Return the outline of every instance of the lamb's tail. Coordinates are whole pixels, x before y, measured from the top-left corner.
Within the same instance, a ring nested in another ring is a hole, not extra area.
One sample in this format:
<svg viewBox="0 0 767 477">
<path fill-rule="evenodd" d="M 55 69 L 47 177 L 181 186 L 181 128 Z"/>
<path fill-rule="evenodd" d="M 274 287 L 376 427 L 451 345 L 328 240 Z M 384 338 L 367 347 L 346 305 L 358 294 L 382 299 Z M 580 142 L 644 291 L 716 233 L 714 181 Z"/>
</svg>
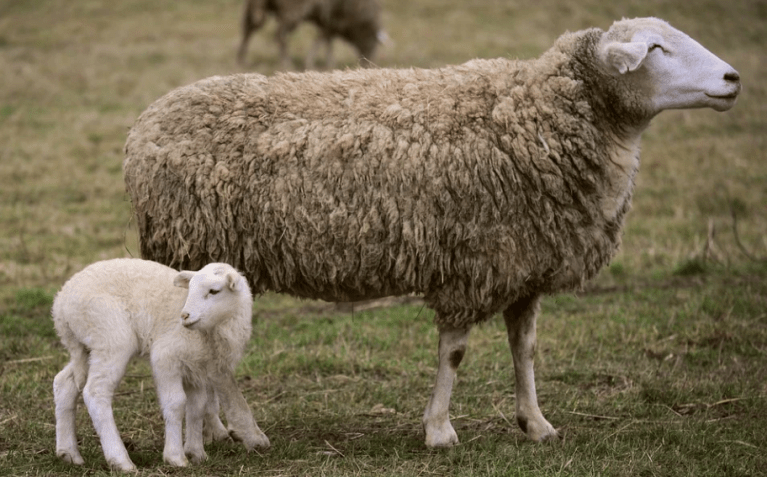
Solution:
<svg viewBox="0 0 767 477">
<path fill-rule="evenodd" d="M 69 352 L 70 356 L 70 361 L 65 368 L 61 371 L 62 379 L 72 380 L 78 391 L 82 391 L 84 385 L 87 377 L 89 365 L 89 351 L 86 346 L 69 336 L 62 336 L 62 342 Z"/>
</svg>

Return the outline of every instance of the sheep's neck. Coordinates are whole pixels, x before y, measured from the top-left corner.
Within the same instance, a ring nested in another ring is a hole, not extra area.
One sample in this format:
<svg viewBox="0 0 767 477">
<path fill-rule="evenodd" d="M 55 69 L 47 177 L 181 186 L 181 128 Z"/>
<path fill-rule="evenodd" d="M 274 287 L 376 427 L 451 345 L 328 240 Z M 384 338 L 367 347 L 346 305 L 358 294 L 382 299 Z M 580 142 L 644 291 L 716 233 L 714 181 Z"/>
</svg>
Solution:
<svg viewBox="0 0 767 477">
<path fill-rule="evenodd" d="M 206 346 L 213 351 L 216 358 L 215 362 L 210 364 L 221 371 L 232 371 L 241 358 L 245 347 L 246 341 L 237 335 L 237 330 L 229 329 L 234 327 L 225 325 L 217 327 L 209 333 L 203 333 L 203 337 Z"/>
<path fill-rule="evenodd" d="M 609 157 L 609 161 L 605 177 L 606 185 L 601 201 L 602 215 L 609 221 L 615 220 L 619 212 L 630 198 L 633 189 L 635 176 L 638 170 L 639 164 L 640 145 L 641 135 L 637 135 L 627 140 L 616 140 Z"/>
</svg>

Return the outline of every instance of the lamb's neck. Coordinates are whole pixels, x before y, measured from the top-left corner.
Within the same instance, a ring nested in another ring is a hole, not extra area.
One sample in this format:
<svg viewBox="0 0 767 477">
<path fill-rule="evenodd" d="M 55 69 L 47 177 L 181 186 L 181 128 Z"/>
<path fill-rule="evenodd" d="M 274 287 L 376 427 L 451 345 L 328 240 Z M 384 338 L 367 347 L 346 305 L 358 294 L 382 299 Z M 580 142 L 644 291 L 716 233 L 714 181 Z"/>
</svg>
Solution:
<svg viewBox="0 0 767 477">
<path fill-rule="evenodd" d="M 229 322 L 218 326 L 210 332 L 204 334 L 206 345 L 209 346 L 216 358 L 216 366 L 232 370 L 241 359 L 250 334 L 250 330 L 237 325 L 233 319 Z"/>
</svg>

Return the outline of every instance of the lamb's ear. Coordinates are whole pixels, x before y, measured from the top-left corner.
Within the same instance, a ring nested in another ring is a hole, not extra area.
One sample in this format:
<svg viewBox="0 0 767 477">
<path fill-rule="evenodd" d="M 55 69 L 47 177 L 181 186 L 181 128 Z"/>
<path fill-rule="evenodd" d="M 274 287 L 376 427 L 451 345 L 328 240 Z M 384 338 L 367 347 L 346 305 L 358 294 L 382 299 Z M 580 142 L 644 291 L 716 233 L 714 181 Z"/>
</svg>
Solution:
<svg viewBox="0 0 767 477">
<path fill-rule="evenodd" d="M 237 273 L 231 272 L 226 275 L 227 285 L 230 290 L 235 291 L 238 287 L 240 277 Z"/>
<path fill-rule="evenodd" d="M 194 276 L 195 272 L 189 271 L 180 271 L 174 279 L 173 284 L 178 287 L 185 288 L 189 288 L 189 283 L 193 276 Z"/>
<path fill-rule="evenodd" d="M 645 42 L 630 42 L 626 43 L 618 42 L 611 42 L 602 46 L 600 56 L 608 69 L 612 73 L 624 74 L 636 70 L 648 54 L 648 44 Z"/>
</svg>

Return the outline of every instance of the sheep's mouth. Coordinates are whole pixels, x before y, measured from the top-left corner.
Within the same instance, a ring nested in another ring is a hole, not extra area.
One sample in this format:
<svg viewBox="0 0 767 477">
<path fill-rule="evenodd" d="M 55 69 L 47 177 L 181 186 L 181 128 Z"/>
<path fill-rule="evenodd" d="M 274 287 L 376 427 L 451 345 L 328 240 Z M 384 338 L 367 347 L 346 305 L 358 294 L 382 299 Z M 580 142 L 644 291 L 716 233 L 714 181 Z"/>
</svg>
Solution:
<svg viewBox="0 0 767 477">
<path fill-rule="evenodd" d="M 707 93 L 706 95 L 711 98 L 715 99 L 732 100 L 737 98 L 739 94 L 737 91 L 726 95 L 712 95 Z"/>
<path fill-rule="evenodd" d="M 183 321 L 182 319 L 182 324 L 185 328 L 190 329 L 194 328 L 198 321 Z"/>
</svg>

